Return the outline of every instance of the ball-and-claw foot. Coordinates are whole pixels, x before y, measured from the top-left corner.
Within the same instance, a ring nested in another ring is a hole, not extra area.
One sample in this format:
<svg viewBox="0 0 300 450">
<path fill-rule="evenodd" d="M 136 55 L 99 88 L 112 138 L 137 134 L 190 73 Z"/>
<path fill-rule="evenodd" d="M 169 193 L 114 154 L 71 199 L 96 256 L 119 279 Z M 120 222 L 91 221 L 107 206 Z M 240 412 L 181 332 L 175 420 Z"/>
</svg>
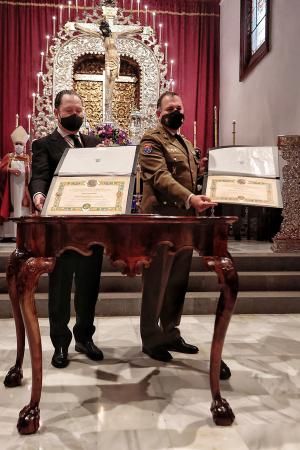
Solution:
<svg viewBox="0 0 300 450">
<path fill-rule="evenodd" d="M 5 386 L 10 388 L 19 386 L 22 384 L 23 372 L 21 368 L 16 366 L 14 366 L 10 368 L 4 380 L 4 384 Z"/>
<path fill-rule="evenodd" d="M 213 401 L 210 409 L 212 413 L 213 419 L 216 425 L 223 426 L 230 426 L 234 422 L 235 416 L 229 404 L 226 400 L 226 399 L 221 398 Z"/>
<path fill-rule="evenodd" d="M 17 428 L 20 434 L 32 434 L 36 432 L 39 428 L 40 411 L 38 406 L 32 407 L 31 405 L 27 405 L 20 411 L 19 416 L 18 422 L 17 424 Z"/>
</svg>

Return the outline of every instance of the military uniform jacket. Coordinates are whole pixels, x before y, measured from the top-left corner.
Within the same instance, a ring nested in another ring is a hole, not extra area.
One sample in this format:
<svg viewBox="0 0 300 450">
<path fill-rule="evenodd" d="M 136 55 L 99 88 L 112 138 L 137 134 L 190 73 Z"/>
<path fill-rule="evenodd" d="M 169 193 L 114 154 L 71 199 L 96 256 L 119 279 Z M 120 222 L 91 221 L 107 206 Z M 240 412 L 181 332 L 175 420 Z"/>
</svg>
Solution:
<svg viewBox="0 0 300 450">
<path fill-rule="evenodd" d="M 143 196 L 141 208 L 143 213 L 149 213 L 165 215 L 189 215 L 194 214 L 193 208 L 186 210 L 186 203 L 188 198 L 192 193 L 196 193 L 196 189 L 198 172 L 198 163 L 193 145 L 183 137 L 184 144 L 183 145 L 177 137 L 171 134 L 160 124 L 156 128 L 145 133 L 141 141 L 139 155 L 139 159 L 141 167 L 141 174 L 143 182 Z"/>
</svg>

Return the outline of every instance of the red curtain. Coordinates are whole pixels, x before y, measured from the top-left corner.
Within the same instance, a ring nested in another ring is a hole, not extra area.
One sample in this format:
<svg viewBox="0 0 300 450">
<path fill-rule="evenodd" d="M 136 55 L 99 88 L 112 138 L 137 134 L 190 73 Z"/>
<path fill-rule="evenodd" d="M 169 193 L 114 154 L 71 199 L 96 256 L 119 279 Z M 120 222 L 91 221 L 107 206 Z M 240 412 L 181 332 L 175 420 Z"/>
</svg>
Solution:
<svg viewBox="0 0 300 450">
<path fill-rule="evenodd" d="M 175 81 L 174 90 L 182 96 L 185 108 L 186 121 L 182 131 L 185 136 L 193 141 L 193 121 L 197 122 L 197 145 L 204 149 L 213 145 L 213 107 L 219 105 L 219 11 L 218 0 L 148 0 L 148 24 L 153 25 L 152 11 L 156 11 L 155 22 L 158 36 L 159 23 L 163 23 L 162 34 L 162 42 L 168 42 L 168 60 L 174 59 L 173 76 Z M 68 13 L 67 0 L 20 1 L 0 0 L 0 59 L 1 63 L 0 74 L 0 157 L 12 149 L 10 135 L 16 125 L 16 113 L 20 116 L 19 124 L 28 129 L 28 114 L 32 114 L 32 93 L 36 91 L 37 81 L 37 74 L 40 70 L 40 52 L 46 49 L 46 34 L 52 34 L 53 25 L 52 16 L 56 16 L 59 24 L 59 5 L 65 5 L 63 13 L 64 23 L 67 19 Z M 141 0 L 141 22 L 145 25 L 145 9 Z M 71 19 L 75 18 L 75 1 L 72 1 Z M 131 0 L 124 0 L 125 9 L 130 10 Z M 87 0 L 86 5 L 90 6 L 99 0 Z M 78 5 L 83 7 L 85 0 L 78 0 Z M 118 0 L 118 6 L 123 8 L 123 0 Z M 136 0 L 132 2 L 136 10 Z"/>
</svg>

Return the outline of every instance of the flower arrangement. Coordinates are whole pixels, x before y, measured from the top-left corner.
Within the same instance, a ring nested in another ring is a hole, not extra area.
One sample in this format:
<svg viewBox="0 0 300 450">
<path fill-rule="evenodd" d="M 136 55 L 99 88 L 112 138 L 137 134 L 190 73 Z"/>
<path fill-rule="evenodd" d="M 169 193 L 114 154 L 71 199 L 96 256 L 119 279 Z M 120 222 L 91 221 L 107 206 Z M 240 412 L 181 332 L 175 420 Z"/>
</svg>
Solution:
<svg viewBox="0 0 300 450">
<path fill-rule="evenodd" d="M 105 123 L 96 127 L 92 132 L 95 136 L 99 137 L 101 143 L 106 146 L 115 145 L 127 145 L 131 143 L 126 132 L 119 128 L 115 127 L 113 123 Z"/>
</svg>

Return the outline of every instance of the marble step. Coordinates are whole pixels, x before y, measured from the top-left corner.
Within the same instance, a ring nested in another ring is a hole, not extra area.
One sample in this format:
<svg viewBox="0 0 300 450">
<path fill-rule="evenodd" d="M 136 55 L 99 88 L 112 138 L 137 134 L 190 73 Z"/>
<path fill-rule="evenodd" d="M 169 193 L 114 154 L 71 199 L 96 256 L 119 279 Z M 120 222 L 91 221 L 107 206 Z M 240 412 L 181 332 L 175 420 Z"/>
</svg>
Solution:
<svg viewBox="0 0 300 450">
<path fill-rule="evenodd" d="M 290 254 L 276 254 L 269 252 L 271 253 L 242 253 L 244 254 L 232 253 L 232 254 L 236 267 L 239 272 L 242 271 L 287 271 L 291 270 L 296 271 L 300 271 L 300 253 Z M 0 246 L 0 272 L 5 272 L 9 257 L 11 253 L 12 249 L 5 251 Z M 205 269 L 201 258 L 195 253 L 193 257 L 191 270 L 194 272 L 197 271 L 204 271 Z M 102 268 L 104 272 L 115 272 L 119 273 L 118 269 L 114 268 L 108 258 L 104 257 Z"/>
<path fill-rule="evenodd" d="M 300 313 L 300 291 L 271 291 L 267 292 L 261 291 L 245 291 L 239 293 L 235 310 L 235 314 L 273 314 Z M 114 293 L 108 292 L 99 294 L 99 300 L 96 306 L 96 316 L 135 316 L 140 314 L 141 293 Z M 219 296 L 219 292 L 187 292 L 184 310 L 184 314 L 214 314 Z M 36 293 L 35 297 L 35 301 L 39 317 L 48 317 L 47 304 L 47 293 Z M 10 301 L 7 294 L 0 294 L 0 318 L 8 318 L 12 317 L 12 311 Z M 72 315 L 74 315 L 74 310 L 72 305 Z"/>
<path fill-rule="evenodd" d="M 277 291 L 285 291 L 300 290 L 300 271 L 286 271 L 280 272 L 270 271 L 268 272 L 239 272 L 239 290 L 242 291 Z M 100 288 L 100 292 L 140 292 L 142 288 L 142 276 L 137 276 L 132 278 L 123 275 L 118 272 L 102 272 Z M 216 274 L 213 272 L 198 272 L 190 272 L 188 291 L 193 292 L 206 292 L 218 290 L 218 283 Z M 40 277 L 37 292 L 47 292 L 48 286 L 48 275 L 45 274 Z M 3 271 L 0 275 L 0 294 L 7 293 L 7 287 L 6 276 Z"/>
</svg>

